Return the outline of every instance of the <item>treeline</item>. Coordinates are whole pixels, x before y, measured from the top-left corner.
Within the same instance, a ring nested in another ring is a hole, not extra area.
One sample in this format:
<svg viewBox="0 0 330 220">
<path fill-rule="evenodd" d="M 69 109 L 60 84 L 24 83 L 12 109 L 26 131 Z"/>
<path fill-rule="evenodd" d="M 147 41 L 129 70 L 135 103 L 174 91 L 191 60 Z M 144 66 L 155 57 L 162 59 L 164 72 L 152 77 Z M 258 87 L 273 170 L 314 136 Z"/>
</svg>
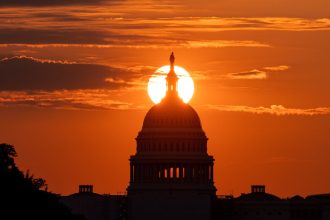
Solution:
<svg viewBox="0 0 330 220">
<path fill-rule="evenodd" d="M 60 197 L 59 195 L 47 191 L 47 185 L 44 179 L 40 178 L 35 178 L 27 172 L 22 172 L 17 166 L 15 162 L 17 155 L 14 146 L 7 144 L 0 144 L 0 220 L 8 220 L 25 219 L 34 220 L 80 220 L 85 219 L 81 216 L 73 215 L 67 207 L 59 201 Z"/>
</svg>

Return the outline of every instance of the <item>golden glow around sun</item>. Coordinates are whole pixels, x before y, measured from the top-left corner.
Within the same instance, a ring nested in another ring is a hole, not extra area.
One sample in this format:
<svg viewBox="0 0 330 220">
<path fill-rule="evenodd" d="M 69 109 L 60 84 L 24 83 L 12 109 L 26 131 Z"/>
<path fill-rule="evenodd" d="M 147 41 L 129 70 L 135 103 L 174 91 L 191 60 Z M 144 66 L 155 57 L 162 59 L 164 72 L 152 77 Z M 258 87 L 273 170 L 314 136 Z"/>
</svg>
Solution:
<svg viewBox="0 0 330 220">
<path fill-rule="evenodd" d="M 148 92 L 149 96 L 154 103 L 156 104 L 160 103 L 163 98 L 165 97 L 167 88 L 166 85 L 166 77 L 170 70 L 170 66 L 168 64 L 167 66 L 163 66 L 156 70 L 155 72 L 149 80 L 148 85 Z M 192 97 L 194 92 L 194 83 L 190 75 L 184 68 L 175 65 L 174 70 L 177 75 L 179 79 L 178 78 L 177 88 L 179 97 L 184 101 L 182 102 L 188 103 Z"/>
</svg>

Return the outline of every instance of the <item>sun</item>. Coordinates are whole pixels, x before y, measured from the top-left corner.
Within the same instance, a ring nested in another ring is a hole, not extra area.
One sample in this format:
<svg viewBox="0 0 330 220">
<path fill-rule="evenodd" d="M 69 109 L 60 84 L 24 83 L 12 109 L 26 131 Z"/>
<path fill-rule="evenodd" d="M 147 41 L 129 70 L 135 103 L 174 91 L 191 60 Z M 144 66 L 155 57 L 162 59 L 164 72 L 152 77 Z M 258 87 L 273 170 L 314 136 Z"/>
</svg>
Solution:
<svg viewBox="0 0 330 220">
<path fill-rule="evenodd" d="M 149 96 L 154 103 L 156 104 L 160 103 L 163 98 L 165 97 L 167 88 L 166 85 L 166 75 L 169 73 L 170 69 L 170 65 L 165 65 L 167 66 L 163 66 L 156 70 L 154 74 L 150 77 L 148 84 L 148 92 Z M 174 70 L 179 79 L 178 82 L 177 88 L 179 97 L 184 101 L 182 102 L 188 103 L 192 97 L 194 92 L 194 83 L 189 73 L 183 68 L 179 66 L 174 66 Z"/>
</svg>

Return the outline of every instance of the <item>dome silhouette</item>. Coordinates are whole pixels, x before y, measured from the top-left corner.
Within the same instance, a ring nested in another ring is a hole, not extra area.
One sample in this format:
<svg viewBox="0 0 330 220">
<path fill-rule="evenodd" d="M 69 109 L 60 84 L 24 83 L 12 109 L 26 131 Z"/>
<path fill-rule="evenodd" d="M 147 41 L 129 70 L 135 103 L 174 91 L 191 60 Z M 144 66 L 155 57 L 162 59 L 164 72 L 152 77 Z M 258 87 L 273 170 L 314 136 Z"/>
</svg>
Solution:
<svg viewBox="0 0 330 220">
<path fill-rule="evenodd" d="M 197 113 L 190 105 L 185 103 L 177 97 L 170 96 L 165 98 L 162 102 L 152 107 L 147 113 L 144 119 L 143 125 L 143 129 L 169 129 L 174 128 L 201 129 L 201 122 L 199 117 Z"/>
<path fill-rule="evenodd" d="M 144 119 L 143 126 L 136 139 L 137 143 L 137 154 L 159 154 L 160 156 L 166 154 L 172 154 L 176 157 L 177 155 L 198 154 L 203 156 L 207 155 L 207 138 L 202 128 L 200 119 L 196 111 L 188 104 L 183 102 L 183 101 L 179 96 L 177 90 L 177 84 L 178 78 L 174 71 L 174 56 L 172 52 L 170 59 L 171 63 L 171 69 L 166 78 L 167 84 L 167 91 L 166 95 L 159 104 L 154 105 L 147 113 Z"/>
</svg>

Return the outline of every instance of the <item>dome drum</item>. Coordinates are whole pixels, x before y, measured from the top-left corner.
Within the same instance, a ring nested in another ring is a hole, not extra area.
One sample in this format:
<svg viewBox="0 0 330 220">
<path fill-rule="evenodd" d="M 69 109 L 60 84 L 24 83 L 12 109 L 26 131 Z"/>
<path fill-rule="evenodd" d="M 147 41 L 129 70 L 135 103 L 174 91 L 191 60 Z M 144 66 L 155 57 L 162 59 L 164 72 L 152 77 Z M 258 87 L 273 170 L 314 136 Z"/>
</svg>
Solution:
<svg viewBox="0 0 330 220">
<path fill-rule="evenodd" d="M 199 153 L 207 153 L 207 140 L 205 139 L 192 139 L 194 140 L 189 139 L 185 140 L 179 139 L 167 139 L 163 138 L 165 139 L 148 139 L 142 140 L 138 139 L 137 142 L 137 154 L 144 153 Z"/>
</svg>

